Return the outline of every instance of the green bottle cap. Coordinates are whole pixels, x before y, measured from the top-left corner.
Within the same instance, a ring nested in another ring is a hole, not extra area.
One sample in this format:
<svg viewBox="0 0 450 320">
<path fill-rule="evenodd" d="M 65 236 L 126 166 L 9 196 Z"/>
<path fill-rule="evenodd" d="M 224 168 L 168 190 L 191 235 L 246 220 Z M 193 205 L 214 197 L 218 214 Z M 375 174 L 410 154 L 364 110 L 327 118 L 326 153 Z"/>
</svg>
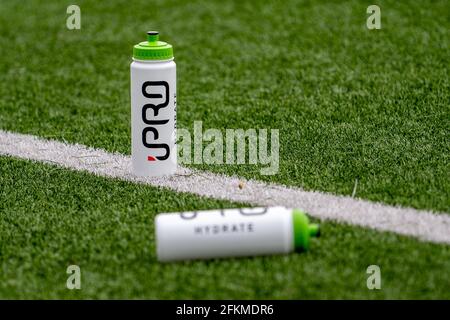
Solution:
<svg viewBox="0 0 450 320">
<path fill-rule="evenodd" d="M 304 251 L 308 250 L 311 237 L 316 237 L 320 236 L 320 229 L 318 224 L 309 224 L 309 220 L 305 213 L 299 209 L 294 209 L 292 213 L 293 218 L 294 238 L 294 247 L 296 251 Z"/>
<path fill-rule="evenodd" d="M 158 31 L 148 31 L 147 34 L 147 41 L 142 42 L 138 44 L 133 47 L 133 58 L 139 60 L 169 60 L 173 58 L 173 49 L 171 45 L 165 42 L 159 41 L 159 35 Z"/>
</svg>

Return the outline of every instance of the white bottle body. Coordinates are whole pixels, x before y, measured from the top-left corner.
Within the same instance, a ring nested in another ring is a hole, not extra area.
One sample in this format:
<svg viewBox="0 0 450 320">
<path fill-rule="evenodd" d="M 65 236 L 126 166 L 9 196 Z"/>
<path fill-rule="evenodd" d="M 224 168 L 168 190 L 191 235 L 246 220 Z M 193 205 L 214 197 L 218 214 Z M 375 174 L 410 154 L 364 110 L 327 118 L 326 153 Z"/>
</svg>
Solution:
<svg viewBox="0 0 450 320">
<path fill-rule="evenodd" d="M 149 61 L 134 60 L 130 65 L 131 77 L 131 123 L 132 145 L 132 170 L 135 175 L 144 176 L 154 176 L 167 175 L 175 173 L 177 166 L 176 133 L 176 64 L 173 60 Z"/>
<path fill-rule="evenodd" d="M 182 260 L 261 255 L 284 254 L 294 251 L 294 235 L 292 210 L 282 207 L 272 207 L 270 208 L 232 209 L 162 214 L 157 215 L 155 219 L 155 230 L 158 261 L 164 262 Z"/>
</svg>

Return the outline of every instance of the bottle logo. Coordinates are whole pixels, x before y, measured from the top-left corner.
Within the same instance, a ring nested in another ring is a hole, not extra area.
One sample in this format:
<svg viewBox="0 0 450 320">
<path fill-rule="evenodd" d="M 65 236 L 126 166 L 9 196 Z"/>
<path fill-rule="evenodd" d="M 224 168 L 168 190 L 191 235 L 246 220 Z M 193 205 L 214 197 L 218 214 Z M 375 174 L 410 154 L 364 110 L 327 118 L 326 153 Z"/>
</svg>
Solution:
<svg viewBox="0 0 450 320">
<path fill-rule="evenodd" d="M 144 104 L 142 108 L 142 120 L 147 125 L 142 132 L 142 142 L 145 147 L 151 149 L 161 149 L 164 151 L 163 155 L 156 156 L 152 155 L 147 155 L 147 161 L 155 161 L 160 160 L 162 161 L 168 159 L 170 155 L 170 149 L 168 145 L 158 141 L 160 137 L 159 135 L 158 128 L 168 123 L 170 119 L 159 119 L 159 111 L 162 109 L 167 107 L 169 103 L 169 84 L 165 81 L 145 81 L 142 86 L 142 94 L 152 102 Z M 158 104 L 157 103 L 163 98 L 163 102 Z M 148 116 L 149 112 L 151 115 L 149 120 Z M 159 93 L 152 92 L 152 89 Z M 158 92 L 162 89 L 162 94 Z M 149 138 L 152 134 L 153 138 Z"/>
</svg>

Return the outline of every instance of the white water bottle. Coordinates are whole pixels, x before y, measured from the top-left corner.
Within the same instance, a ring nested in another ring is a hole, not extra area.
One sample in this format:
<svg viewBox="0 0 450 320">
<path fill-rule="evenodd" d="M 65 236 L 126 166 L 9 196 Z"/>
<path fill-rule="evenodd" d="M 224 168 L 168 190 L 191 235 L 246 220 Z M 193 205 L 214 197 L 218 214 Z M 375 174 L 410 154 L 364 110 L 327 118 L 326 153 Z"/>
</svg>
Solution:
<svg viewBox="0 0 450 320">
<path fill-rule="evenodd" d="M 176 133 L 176 65 L 173 59 L 173 50 L 171 45 L 159 40 L 158 31 L 148 31 L 148 40 L 135 45 L 133 49 L 133 61 L 130 66 L 131 74 L 131 120 L 132 142 L 132 167 L 134 175 L 145 176 L 154 176 L 167 175 L 175 173 L 177 166 Z"/>
<path fill-rule="evenodd" d="M 270 208 L 258 208 L 232 209 L 174 213 L 157 215 L 155 219 L 155 235 L 158 260 L 162 262 L 184 260 L 233 257 L 278 254 L 285 254 L 298 250 L 308 250 L 311 237 L 319 236 L 319 225 L 310 223 L 306 215 L 300 209 L 290 209 L 282 207 L 272 207 Z"/>
</svg>

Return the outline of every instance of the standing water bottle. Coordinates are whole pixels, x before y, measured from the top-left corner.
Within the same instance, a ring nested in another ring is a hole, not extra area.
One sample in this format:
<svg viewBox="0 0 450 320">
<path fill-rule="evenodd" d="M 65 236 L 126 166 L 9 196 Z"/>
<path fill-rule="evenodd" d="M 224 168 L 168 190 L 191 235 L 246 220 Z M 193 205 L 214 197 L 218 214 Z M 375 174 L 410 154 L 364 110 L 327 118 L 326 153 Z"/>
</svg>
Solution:
<svg viewBox="0 0 450 320">
<path fill-rule="evenodd" d="M 158 31 L 148 31 L 148 40 L 133 46 L 133 61 L 131 65 L 131 118 L 132 140 L 132 162 L 133 174 L 141 176 L 155 176 L 166 175 L 175 173 L 177 165 L 176 136 L 176 65 L 173 59 L 173 50 L 171 45 L 165 42 L 159 41 Z"/>
</svg>

